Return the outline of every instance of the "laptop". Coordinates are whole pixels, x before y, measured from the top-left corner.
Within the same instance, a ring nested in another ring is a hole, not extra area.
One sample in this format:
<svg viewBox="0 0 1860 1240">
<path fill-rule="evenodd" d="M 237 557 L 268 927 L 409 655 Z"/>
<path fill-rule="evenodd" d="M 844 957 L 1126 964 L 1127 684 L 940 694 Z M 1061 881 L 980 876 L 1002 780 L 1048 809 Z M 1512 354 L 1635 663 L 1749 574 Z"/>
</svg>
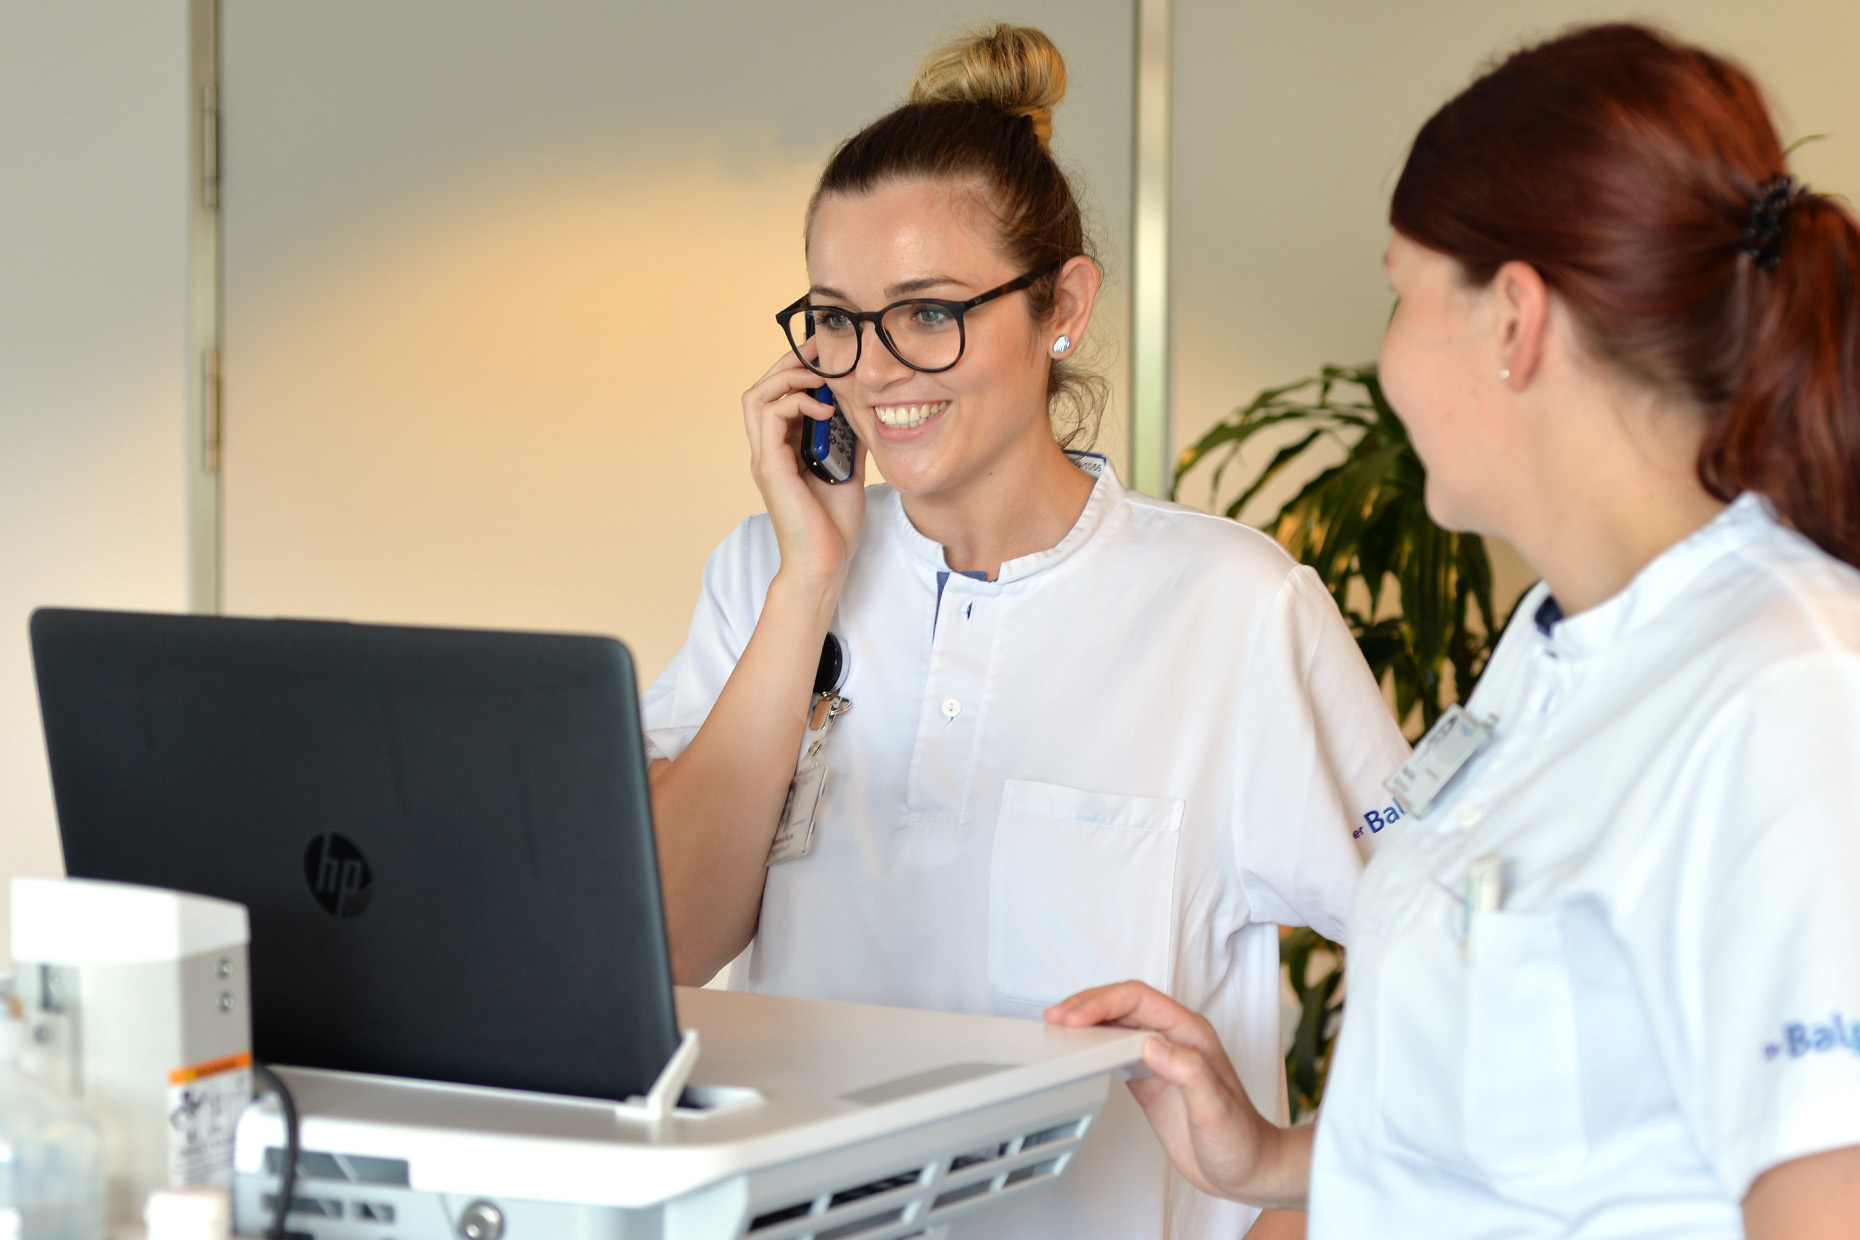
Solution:
<svg viewBox="0 0 1860 1240">
<path fill-rule="evenodd" d="M 600 637 L 44 609 L 31 618 L 32 645 L 67 874 L 188 891 L 235 901 L 250 910 L 254 1054 L 262 1060 L 306 1067 L 618 1100 L 646 1093 L 678 1043 L 632 661 L 620 642 Z"/>
</svg>

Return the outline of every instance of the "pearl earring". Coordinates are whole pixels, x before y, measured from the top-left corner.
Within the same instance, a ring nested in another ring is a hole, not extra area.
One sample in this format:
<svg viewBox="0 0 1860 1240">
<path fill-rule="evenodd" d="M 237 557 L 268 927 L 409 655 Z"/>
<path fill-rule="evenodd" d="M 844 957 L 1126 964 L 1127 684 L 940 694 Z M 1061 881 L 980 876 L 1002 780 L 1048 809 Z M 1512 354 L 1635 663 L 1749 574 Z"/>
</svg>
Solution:
<svg viewBox="0 0 1860 1240">
<path fill-rule="evenodd" d="M 1071 338 L 1067 335 L 1062 335 L 1057 338 L 1052 347 L 1052 351 L 1055 355 L 1062 354 L 1070 348 L 1072 343 Z"/>
<path fill-rule="evenodd" d="M 1511 372 L 1509 368 L 1501 368 L 1500 373 L 1501 382 L 1508 382 L 1511 376 Z"/>
</svg>

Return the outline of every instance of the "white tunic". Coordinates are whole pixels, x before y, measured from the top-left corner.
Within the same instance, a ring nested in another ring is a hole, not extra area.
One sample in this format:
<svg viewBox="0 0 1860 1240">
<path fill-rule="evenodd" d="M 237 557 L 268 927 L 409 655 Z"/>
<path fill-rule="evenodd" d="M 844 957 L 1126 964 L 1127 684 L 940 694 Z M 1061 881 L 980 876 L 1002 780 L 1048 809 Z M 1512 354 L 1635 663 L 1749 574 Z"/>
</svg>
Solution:
<svg viewBox="0 0 1860 1240">
<path fill-rule="evenodd" d="M 1740 1237 L 1740 1202 L 1759 1172 L 1782 1161 L 1860 1140 L 1860 575 L 1776 522 L 1757 498 L 1744 496 L 1711 524 L 1657 558 L 1617 597 L 1563 620 L 1542 585 L 1525 600 L 1468 706 L 1476 716 L 1497 716 L 1497 736 L 1428 812 L 1390 827 L 1353 903 L 1347 1015 L 1318 1128 L 1312 1191 L 1311 1236 Z M 1503 908 L 1473 914 L 1468 956 L 1461 881 L 1476 857 L 1503 857 Z"/>
<path fill-rule="evenodd" d="M 1380 781 L 1407 750 L 1336 608 L 1315 577 L 1264 535 L 1227 520 L 1127 492 L 1107 468 L 1075 526 L 1056 548 L 1006 563 L 993 583 L 950 573 L 941 548 L 916 531 L 889 487 L 870 488 L 863 531 L 833 627 L 848 650 L 850 711 L 836 722 L 825 751 L 831 772 L 812 853 L 769 870 L 746 985 L 762 992 L 1040 1019 L 1042 1007 L 1084 987 L 1138 977 L 1209 1015 L 1262 1108 L 1283 1111 L 1276 924 L 1309 924 L 1338 937 L 1361 864 L 1351 833 L 1390 805 Z M 1238 1237 L 1254 1211 L 1203 1196 L 1173 1175 L 1128 1091 L 1120 1088 L 1060 1185 L 956 1225 L 958 1237 Z M 687 645 L 643 698 L 651 755 L 676 757 L 701 725 L 749 639 L 780 558 L 771 523 L 764 514 L 748 519 L 712 555 Z"/>
</svg>

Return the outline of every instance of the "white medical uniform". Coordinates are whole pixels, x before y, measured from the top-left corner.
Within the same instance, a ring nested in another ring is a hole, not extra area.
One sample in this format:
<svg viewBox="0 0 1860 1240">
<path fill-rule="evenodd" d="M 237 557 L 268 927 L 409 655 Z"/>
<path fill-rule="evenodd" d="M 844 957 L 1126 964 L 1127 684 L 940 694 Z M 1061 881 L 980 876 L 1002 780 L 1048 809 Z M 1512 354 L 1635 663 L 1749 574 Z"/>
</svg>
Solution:
<svg viewBox="0 0 1860 1240">
<path fill-rule="evenodd" d="M 1387 830 L 1352 907 L 1348 1013 L 1318 1126 L 1311 1195 L 1312 1237 L 1740 1237 L 1740 1201 L 1763 1169 L 1799 1156 L 1860 1142 L 1860 574 L 1775 521 L 1761 500 L 1745 495 L 1704 528 L 1654 560 L 1616 597 L 1565 620 L 1542 586 L 1525 599 L 1468 706 L 1475 716 L 1496 716 L 1498 734 L 1423 818 L 1411 816 Z M 1462 880 L 1473 860 L 1503 858 L 1503 907 L 1472 915 L 1468 950 Z"/>
<path fill-rule="evenodd" d="M 850 711 L 837 720 L 825 746 L 830 772 L 812 853 L 770 868 L 745 984 L 754 991 L 1039 1019 L 1044 1007 L 1084 987 L 1137 977 L 1209 1015 L 1262 1107 L 1283 1110 L 1276 924 L 1308 924 L 1337 937 L 1361 866 L 1353 831 L 1389 813 L 1381 780 L 1407 750 L 1337 610 L 1315 576 L 1263 535 L 1230 521 L 1127 492 L 1107 467 L 1074 527 L 1055 548 L 1004 563 L 995 582 L 950 573 L 941 547 L 913 528 L 895 491 L 875 486 L 833 628 L 848 650 Z M 1061 1184 L 955 1225 L 957 1237 L 1061 1238 L 1239 1237 L 1255 1212 L 1199 1194 L 1173 1174 L 1128 1091 L 1119 1088 Z M 762 514 L 745 521 L 711 556 L 688 642 L 642 702 L 651 756 L 676 757 L 700 728 L 750 637 L 780 557 L 771 522 Z"/>
</svg>

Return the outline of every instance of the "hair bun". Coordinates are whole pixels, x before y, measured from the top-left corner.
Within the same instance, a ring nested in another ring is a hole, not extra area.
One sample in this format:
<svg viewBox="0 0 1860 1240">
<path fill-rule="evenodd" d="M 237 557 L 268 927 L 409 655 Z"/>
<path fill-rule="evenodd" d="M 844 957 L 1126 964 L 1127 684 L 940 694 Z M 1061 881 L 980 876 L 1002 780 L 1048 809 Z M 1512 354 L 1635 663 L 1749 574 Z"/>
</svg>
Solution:
<svg viewBox="0 0 1860 1240">
<path fill-rule="evenodd" d="M 910 86 L 909 103 L 960 101 L 994 106 L 1014 115 L 1029 117 L 1041 144 L 1050 144 L 1053 127 L 1052 114 L 1066 91 L 1066 72 L 1062 55 L 1047 35 L 1036 28 L 1000 23 L 974 31 L 931 52 L 920 65 Z"/>
</svg>

